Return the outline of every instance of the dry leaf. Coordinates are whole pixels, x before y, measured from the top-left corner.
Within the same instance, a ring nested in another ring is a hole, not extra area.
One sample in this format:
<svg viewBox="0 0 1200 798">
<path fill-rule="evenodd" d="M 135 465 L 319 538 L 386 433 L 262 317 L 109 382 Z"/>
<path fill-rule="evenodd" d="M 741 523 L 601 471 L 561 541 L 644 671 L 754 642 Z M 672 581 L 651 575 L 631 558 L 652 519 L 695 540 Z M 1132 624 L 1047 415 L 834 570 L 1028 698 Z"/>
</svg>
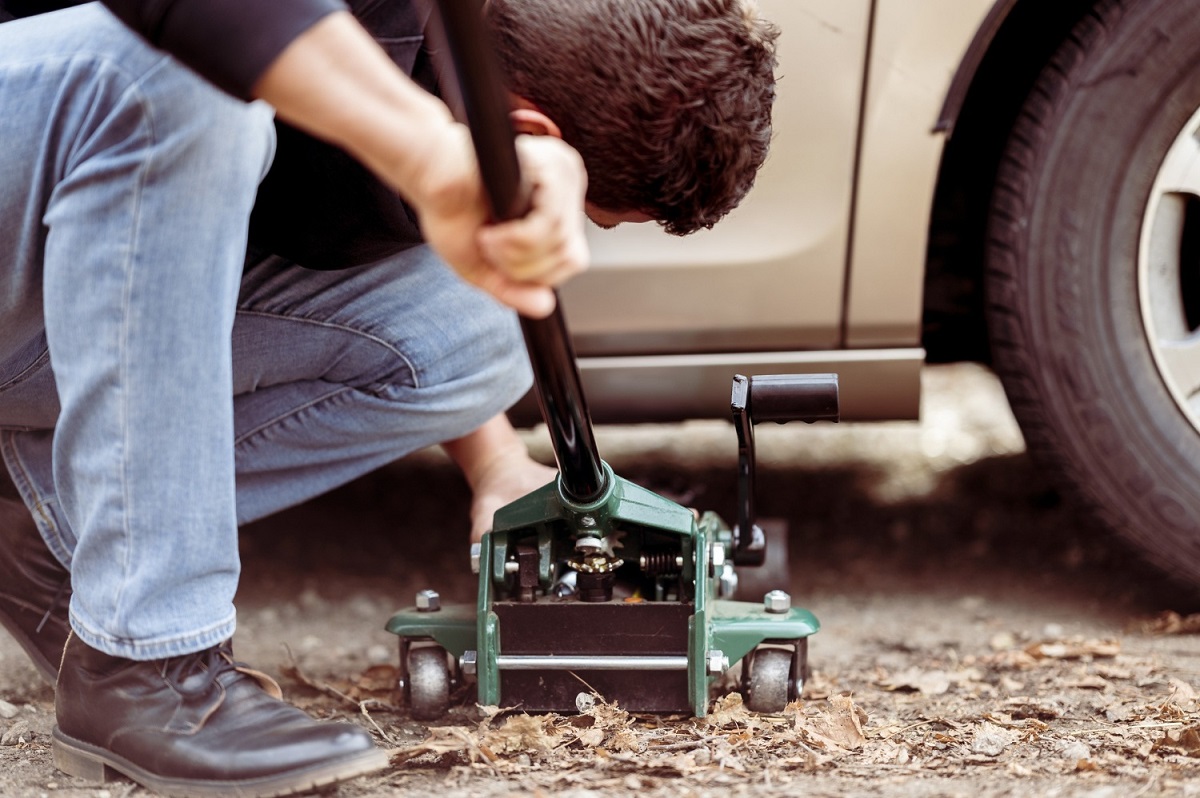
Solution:
<svg viewBox="0 0 1200 798">
<path fill-rule="evenodd" d="M 1084 689 L 1090 689 L 1103 691 L 1109 689 L 1109 683 L 1101 677 L 1093 674 L 1084 674 L 1074 679 L 1063 682 L 1063 686 L 1068 687 Z"/>
<path fill-rule="evenodd" d="M 951 686 L 979 680 L 983 678 L 979 670 L 972 668 L 968 668 L 954 672 L 949 672 L 939 669 L 929 670 L 913 667 L 891 677 L 884 677 L 880 685 L 885 689 L 895 691 L 914 691 L 926 695 L 941 695 L 947 692 Z"/>
<path fill-rule="evenodd" d="M 1015 719 L 1033 718 L 1041 720 L 1050 720 L 1060 718 L 1063 714 L 1063 708 L 1056 702 L 1049 700 L 1043 700 L 1029 696 L 1012 697 L 1003 703 L 1007 712 Z"/>
<path fill-rule="evenodd" d="M 1071 641 L 1045 642 L 1034 644 L 1025 648 L 1025 652 L 1036 659 L 1071 660 L 1089 658 L 1109 658 L 1116 657 L 1120 652 L 1120 642 L 1115 640 L 1073 640 Z"/>
<path fill-rule="evenodd" d="M 439 757 L 453 753 L 460 753 L 468 755 L 473 759 L 478 758 L 486 759 L 471 736 L 462 727 L 438 727 L 429 729 L 429 735 L 420 745 L 393 750 L 389 756 L 393 765 L 399 765 L 420 757 L 428 755 Z"/>
<path fill-rule="evenodd" d="M 862 726 L 867 719 L 866 713 L 854 704 L 852 698 L 844 695 L 832 696 L 828 701 L 829 708 L 819 708 L 815 716 L 808 716 L 798 713 L 793 716 L 793 729 L 813 744 L 832 751 L 859 750 L 866 741 Z"/>
<path fill-rule="evenodd" d="M 359 690 L 366 693 L 378 693 L 383 692 L 390 693 L 396 690 L 397 681 L 399 677 L 397 666 L 388 664 L 377 664 L 369 667 L 360 674 L 354 686 Z"/>
<path fill-rule="evenodd" d="M 1166 635 L 1193 634 L 1200 633 L 1200 614 L 1191 614 L 1184 617 L 1173 611 L 1166 611 L 1140 625 L 1143 633 Z"/>
<path fill-rule="evenodd" d="M 914 667 L 885 680 L 881 685 L 885 689 L 893 691 L 915 691 L 925 695 L 941 695 L 948 691 L 952 683 L 950 676 L 943 670 L 924 670 Z"/>
<path fill-rule="evenodd" d="M 606 737 L 605 729 L 594 727 L 582 731 L 578 734 L 577 738 L 580 743 L 586 747 L 591 748 L 599 747 L 604 741 Z"/>
<path fill-rule="evenodd" d="M 1200 726 L 1192 726 L 1184 729 L 1168 731 L 1163 737 L 1156 741 L 1150 749 L 1152 753 L 1162 751 L 1181 754 L 1191 757 L 1200 757 Z"/>
<path fill-rule="evenodd" d="M 751 714 L 744 706 L 741 694 L 734 692 L 719 698 L 714 702 L 710 711 L 705 718 L 705 723 L 709 726 L 719 728 L 735 725 L 745 725 L 751 721 Z"/>
<path fill-rule="evenodd" d="M 500 728 L 486 732 L 481 742 L 499 755 L 514 753 L 544 753 L 552 750 L 561 742 L 562 732 L 555 727 L 556 716 L 536 716 L 520 714 L 508 717 Z"/>
<path fill-rule="evenodd" d="M 1197 702 L 1197 695 L 1195 689 L 1188 683 L 1173 677 L 1168 679 L 1170 693 L 1167 699 L 1167 703 L 1172 704 L 1185 711 L 1195 710 Z"/>
</svg>

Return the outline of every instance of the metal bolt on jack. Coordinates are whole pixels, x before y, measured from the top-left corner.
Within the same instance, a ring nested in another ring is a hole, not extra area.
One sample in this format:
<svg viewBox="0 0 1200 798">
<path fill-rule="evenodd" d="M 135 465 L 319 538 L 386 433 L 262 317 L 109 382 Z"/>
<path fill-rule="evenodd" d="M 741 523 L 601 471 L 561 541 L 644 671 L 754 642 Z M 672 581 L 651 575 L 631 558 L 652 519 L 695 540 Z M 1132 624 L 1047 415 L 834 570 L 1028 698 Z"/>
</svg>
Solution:
<svg viewBox="0 0 1200 798">
<path fill-rule="evenodd" d="M 434 612 L 440 610 L 440 595 L 437 591 L 430 589 L 426 589 L 419 591 L 416 595 L 416 606 L 419 611 L 426 612 Z"/>
<path fill-rule="evenodd" d="M 791 597 L 787 592 L 777 589 L 772 590 L 765 594 L 764 599 L 764 610 L 769 613 L 776 614 L 783 614 L 788 612 L 791 607 Z"/>
<path fill-rule="evenodd" d="M 710 674 L 717 675 L 721 674 L 731 666 L 729 660 L 721 650 L 712 650 L 708 652 L 708 670 Z"/>
</svg>

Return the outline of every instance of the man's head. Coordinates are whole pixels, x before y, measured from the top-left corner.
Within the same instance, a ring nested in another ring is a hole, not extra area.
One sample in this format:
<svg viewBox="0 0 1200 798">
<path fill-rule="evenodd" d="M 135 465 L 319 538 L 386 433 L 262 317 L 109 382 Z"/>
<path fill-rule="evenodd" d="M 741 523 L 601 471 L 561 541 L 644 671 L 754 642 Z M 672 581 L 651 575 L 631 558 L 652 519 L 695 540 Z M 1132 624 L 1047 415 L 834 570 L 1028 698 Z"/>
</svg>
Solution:
<svg viewBox="0 0 1200 798">
<path fill-rule="evenodd" d="M 766 156 L 771 134 L 770 114 L 773 101 L 776 28 L 758 16 L 755 0 L 489 0 L 485 10 L 509 88 L 552 121 L 564 139 L 581 153 L 589 174 L 588 203 L 616 218 L 644 215 L 658 221 L 672 234 L 685 234 L 710 227 L 742 201 Z"/>
</svg>

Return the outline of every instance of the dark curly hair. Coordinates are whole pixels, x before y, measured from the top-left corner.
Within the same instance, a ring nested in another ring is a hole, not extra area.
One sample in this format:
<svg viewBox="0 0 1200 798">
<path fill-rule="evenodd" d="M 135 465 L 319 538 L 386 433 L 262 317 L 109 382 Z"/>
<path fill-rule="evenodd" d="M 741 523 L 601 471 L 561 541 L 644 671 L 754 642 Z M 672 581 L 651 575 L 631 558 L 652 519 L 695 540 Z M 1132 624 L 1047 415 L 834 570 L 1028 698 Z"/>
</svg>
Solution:
<svg viewBox="0 0 1200 798">
<path fill-rule="evenodd" d="M 588 200 L 602 209 L 618 212 L 640 211 L 651 216 L 672 234 L 681 235 L 712 226 L 743 200 L 766 156 L 771 136 L 771 110 L 775 95 L 775 42 L 779 29 L 759 16 L 755 0 L 489 0 L 485 12 L 508 87 L 535 105 L 561 128 L 564 140 L 581 152 L 589 175 Z"/>
</svg>

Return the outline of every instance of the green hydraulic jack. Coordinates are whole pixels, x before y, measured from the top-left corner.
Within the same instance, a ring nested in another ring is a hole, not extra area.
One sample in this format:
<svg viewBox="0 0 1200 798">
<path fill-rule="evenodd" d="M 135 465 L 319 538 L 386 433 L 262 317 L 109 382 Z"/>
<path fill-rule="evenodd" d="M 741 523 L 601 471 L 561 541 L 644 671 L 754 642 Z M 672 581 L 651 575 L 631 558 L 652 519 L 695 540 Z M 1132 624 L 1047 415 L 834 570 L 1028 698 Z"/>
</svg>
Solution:
<svg viewBox="0 0 1200 798">
<path fill-rule="evenodd" d="M 472 548 L 471 563 L 479 578 L 475 605 L 442 605 L 435 590 L 420 591 L 415 606 L 395 613 L 385 627 L 399 637 L 399 688 L 414 717 L 432 720 L 446 713 L 454 687 L 474 681 L 480 705 L 519 707 L 531 711 L 577 712 L 581 694 L 597 696 L 630 711 L 707 714 L 712 688 L 734 664 L 742 662 L 740 688 L 750 709 L 773 713 L 799 697 L 807 671 L 807 640 L 820 626 L 811 612 L 791 606 L 786 580 L 755 602 L 731 600 L 738 590 L 739 570 L 762 568 L 767 559 L 767 535 L 754 521 L 754 423 L 838 419 L 837 375 L 734 376 L 731 406 L 739 447 L 738 523 L 732 528 L 712 512 L 696 512 L 619 477 L 599 456 L 561 306 L 548 318 L 521 321 L 540 403 L 559 469 L 558 479 L 496 512 L 492 530 Z M 523 200 L 511 129 L 479 14 L 479 0 L 444 0 L 439 5 L 441 23 L 495 217 L 503 219 L 521 215 Z"/>
</svg>

